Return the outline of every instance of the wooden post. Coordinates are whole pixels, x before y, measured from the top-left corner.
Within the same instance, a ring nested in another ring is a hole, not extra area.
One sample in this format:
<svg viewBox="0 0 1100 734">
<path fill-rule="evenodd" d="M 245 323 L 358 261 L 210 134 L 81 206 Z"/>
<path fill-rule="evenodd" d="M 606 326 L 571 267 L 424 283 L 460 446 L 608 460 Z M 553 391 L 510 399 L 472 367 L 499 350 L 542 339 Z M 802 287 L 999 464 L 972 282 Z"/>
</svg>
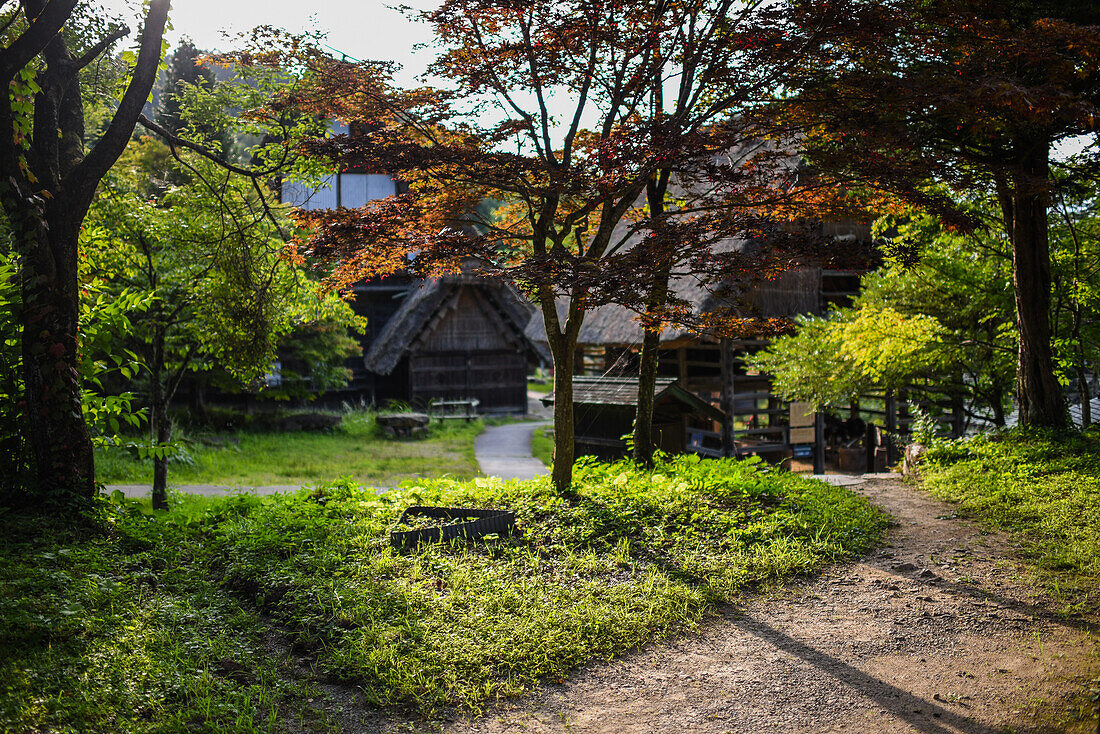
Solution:
<svg viewBox="0 0 1100 734">
<path fill-rule="evenodd" d="M 874 472 L 875 468 L 875 453 L 877 446 L 877 428 L 872 422 L 867 422 L 864 439 L 865 449 L 865 472 L 870 473 Z"/>
<path fill-rule="evenodd" d="M 725 415 L 722 425 L 722 456 L 727 457 L 735 456 L 735 430 L 734 426 L 735 392 L 733 361 L 733 349 L 731 340 L 724 338 L 720 340 L 720 370 L 721 374 L 720 407 Z M 681 361 L 681 373 L 686 369 L 685 362 Z"/>
<path fill-rule="evenodd" d="M 814 426 L 814 432 L 813 465 L 815 474 L 825 474 L 825 431 L 824 414 L 819 410 L 815 413 Z"/>
<path fill-rule="evenodd" d="M 891 390 L 886 393 L 885 403 L 886 423 L 885 441 L 887 449 L 887 465 L 891 466 L 895 464 L 899 458 L 895 439 L 897 430 L 897 401 L 894 392 Z"/>
<path fill-rule="evenodd" d="M 952 424 L 952 433 L 954 438 L 958 438 L 963 435 L 965 428 L 965 418 L 963 400 L 961 393 L 955 391 L 951 396 Z"/>
</svg>

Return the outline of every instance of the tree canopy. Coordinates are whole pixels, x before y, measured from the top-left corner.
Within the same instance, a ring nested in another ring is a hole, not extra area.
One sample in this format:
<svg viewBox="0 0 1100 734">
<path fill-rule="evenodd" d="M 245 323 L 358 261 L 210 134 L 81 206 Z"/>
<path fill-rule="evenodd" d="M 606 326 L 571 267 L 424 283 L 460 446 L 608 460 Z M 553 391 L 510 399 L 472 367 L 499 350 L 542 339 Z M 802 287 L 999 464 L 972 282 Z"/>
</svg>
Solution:
<svg viewBox="0 0 1100 734">
<path fill-rule="evenodd" d="M 994 191 L 1013 256 L 1016 321 L 1019 329 L 1016 390 L 1022 423 L 1063 426 L 1066 413 L 1052 358 L 1049 313 L 1051 278 L 1047 220 L 1052 198 L 1051 148 L 1061 141 L 1096 134 L 1095 110 L 1100 99 L 1100 16 L 1095 4 L 1064 0 L 1021 2 L 1006 0 L 931 1 L 894 0 L 878 3 L 851 3 L 835 20 L 813 64 L 799 71 L 799 92 L 787 108 L 791 124 L 809 131 L 811 158 L 823 171 L 886 191 L 943 216 L 951 225 L 965 228 L 977 225 L 937 184 L 971 192 Z M 802 6 L 804 23 L 817 24 L 832 11 L 825 4 L 809 3 Z M 1096 159 L 1081 162 L 1095 168 Z"/>
<path fill-rule="evenodd" d="M 406 268 L 431 275 L 475 260 L 483 271 L 515 280 L 539 304 L 556 367 L 554 482 L 565 492 L 573 463 L 571 378 L 577 335 L 586 313 L 602 303 L 618 302 L 647 315 L 653 331 L 677 308 L 661 285 L 676 266 L 701 270 L 710 267 L 716 239 L 755 235 L 766 215 L 797 213 L 797 168 L 788 145 L 766 139 L 760 111 L 770 102 L 791 57 L 773 52 L 778 44 L 794 55 L 815 39 L 789 24 L 774 7 L 752 2 L 582 2 L 514 4 L 476 0 L 450 0 L 424 16 L 444 51 L 431 69 L 447 87 L 400 89 L 392 85 L 388 63 L 352 63 L 297 45 L 282 54 L 273 52 L 268 34 L 233 60 L 303 66 L 311 83 L 277 98 L 273 107 L 348 121 L 351 134 L 319 137 L 303 144 L 302 150 L 347 169 L 388 173 L 409 183 L 409 191 L 357 210 L 301 212 L 298 222 L 315 230 L 304 247 L 310 255 L 339 264 L 334 278 L 341 284 Z"/>
</svg>

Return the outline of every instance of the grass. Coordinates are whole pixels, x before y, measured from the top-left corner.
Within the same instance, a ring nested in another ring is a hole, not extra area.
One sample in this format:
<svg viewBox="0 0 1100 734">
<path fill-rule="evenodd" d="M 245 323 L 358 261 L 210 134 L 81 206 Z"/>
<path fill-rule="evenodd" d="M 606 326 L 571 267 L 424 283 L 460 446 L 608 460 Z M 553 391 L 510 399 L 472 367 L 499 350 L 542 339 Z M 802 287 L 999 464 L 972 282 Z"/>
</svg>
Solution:
<svg viewBox="0 0 1100 734">
<path fill-rule="evenodd" d="M 552 393 L 554 389 L 554 377 L 548 377 L 533 379 L 529 377 L 527 384 L 528 391 L 546 394 Z"/>
<path fill-rule="evenodd" d="M 171 512 L 151 517 L 144 505 L 116 496 L 106 508 L 100 530 L 82 534 L 35 527 L 9 516 L 0 531 L 32 533 L 36 539 L 6 542 L 0 560 L 0 730 L 221 731 L 315 730 L 325 724 L 317 695 L 268 653 L 264 641 L 274 636 L 293 646 L 317 676 L 355 686 L 375 705 L 412 704 L 426 715 L 450 704 L 475 710 L 488 700 L 517 694 L 541 680 L 560 680 L 577 666 L 691 627 L 711 608 L 742 593 L 865 551 L 881 533 L 886 518 L 869 504 L 844 490 L 752 463 L 685 457 L 644 473 L 630 464 L 578 463 L 575 500 L 565 501 L 542 478 L 527 482 L 431 480 L 380 495 L 345 480 L 286 496 L 174 499 Z M 486 543 L 425 546 L 411 553 L 392 550 L 387 537 L 402 509 L 413 503 L 514 509 L 522 535 Z"/>
<path fill-rule="evenodd" d="M 280 722 L 292 722 L 314 730 L 324 730 L 325 716 L 301 705 L 317 692 L 311 685 L 293 680 L 264 649 L 263 638 L 268 628 L 254 607 L 243 605 L 208 576 L 201 552 L 202 541 L 176 523 L 183 515 L 152 519 L 132 505 L 114 507 L 100 518 L 101 526 L 90 531 L 42 519 L 0 516 L 0 676 L 0 731 L 21 732 L 264 732 L 280 730 Z"/>
<path fill-rule="evenodd" d="M 449 421 L 432 423 L 430 436 L 424 439 L 394 440 L 385 438 L 377 427 L 372 413 L 346 413 L 339 428 L 324 432 L 274 432 L 244 431 L 216 434 L 199 434 L 179 441 L 183 453 L 169 463 L 169 484 L 217 484 L 250 486 L 300 484 L 326 482 L 345 476 L 356 482 L 376 486 L 392 486 L 409 477 L 436 477 L 446 475 L 463 479 L 477 476 L 479 472 L 473 449 L 474 440 L 483 427 L 480 422 Z M 97 480 L 106 484 L 150 483 L 153 479 L 151 461 L 138 459 L 122 449 L 107 448 L 96 455 Z"/>
<path fill-rule="evenodd" d="M 536 429 L 532 436 L 532 455 L 548 466 L 552 465 L 554 449 L 553 426 L 544 426 Z"/>
<path fill-rule="evenodd" d="M 1037 579 L 1065 605 L 1066 611 L 1097 611 L 1100 607 L 1100 435 L 1096 432 L 1058 434 L 1038 431 L 1014 431 L 1005 434 L 939 443 L 929 452 L 923 483 L 934 495 L 958 505 L 960 513 L 979 519 L 991 526 L 1008 531 L 1022 544 L 1025 555 L 1035 568 Z"/>
</svg>

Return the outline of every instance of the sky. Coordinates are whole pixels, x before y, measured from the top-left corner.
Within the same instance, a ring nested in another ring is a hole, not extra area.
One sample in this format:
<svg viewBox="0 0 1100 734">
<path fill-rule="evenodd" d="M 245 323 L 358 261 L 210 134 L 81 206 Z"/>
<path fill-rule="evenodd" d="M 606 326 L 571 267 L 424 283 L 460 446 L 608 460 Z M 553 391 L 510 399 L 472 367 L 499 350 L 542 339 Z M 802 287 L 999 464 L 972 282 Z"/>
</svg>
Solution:
<svg viewBox="0 0 1100 734">
<path fill-rule="evenodd" d="M 233 45 L 222 35 L 223 30 L 232 33 L 244 32 L 257 25 L 271 25 L 291 31 L 320 31 L 327 34 L 327 43 L 336 51 L 358 59 L 391 60 L 402 64 L 401 82 L 412 83 L 435 55 L 431 50 L 413 50 L 416 44 L 431 41 L 428 25 L 409 21 L 398 11 L 377 0 L 329 0 L 289 2 L 285 0 L 173 0 L 169 18 L 173 28 L 166 35 L 170 44 L 175 45 L 182 36 L 189 36 L 197 47 L 204 50 L 226 50 Z M 99 4 L 110 12 L 130 19 L 138 15 L 141 4 L 128 0 L 100 0 Z M 396 0 L 391 4 L 427 8 L 435 7 L 438 3 L 431 0 Z M 130 21 L 134 32 L 130 40 L 136 41 L 141 22 Z"/>
</svg>

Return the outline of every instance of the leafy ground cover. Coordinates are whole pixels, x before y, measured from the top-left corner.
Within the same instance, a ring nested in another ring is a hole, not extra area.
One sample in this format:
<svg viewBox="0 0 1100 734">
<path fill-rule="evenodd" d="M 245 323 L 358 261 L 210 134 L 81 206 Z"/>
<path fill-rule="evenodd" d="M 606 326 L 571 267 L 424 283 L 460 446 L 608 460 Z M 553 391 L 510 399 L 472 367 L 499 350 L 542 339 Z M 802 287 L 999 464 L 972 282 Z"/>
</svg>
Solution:
<svg viewBox="0 0 1100 734">
<path fill-rule="evenodd" d="M 182 450 L 170 463 L 169 480 L 172 484 L 221 484 L 250 486 L 328 482 L 345 475 L 355 482 L 378 486 L 392 486 L 411 476 L 470 478 L 480 474 L 473 450 L 475 438 L 482 429 L 481 422 L 448 421 L 433 423 L 426 439 L 393 440 L 385 438 L 375 423 L 374 414 L 363 412 L 346 413 L 339 427 L 324 432 L 239 430 L 230 432 L 196 432 L 178 442 Z M 138 459 L 127 450 L 107 447 L 96 454 L 97 480 L 106 484 L 148 483 L 152 481 L 152 461 Z"/>
<path fill-rule="evenodd" d="M 554 430 L 552 426 L 544 426 L 536 429 L 532 436 L 532 455 L 548 466 L 552 465 L 553 457 L 554 443 L 553 434 Z"/>
<path fill-rule="evenodd" d="M 977 518 L 993 526 L 1010 531 L 1023 546 L 1024 554 L 1034 563 L 1039 579 L 1070 611 L 1095 611 L 1100 608 L 1100 435 L 1095 431 L 1059 434 L 1031 430 L 938 443 L 929 451 L 924 472 L 924 484 L 934 495 L 956 504 L 960 512 Z"/>
<path fill-rule="evenodd" d="M 115 505 L 100 518 L 99 527 L 78 529 L 64 523 L 0 515 L 0 706 L 0 732 L 251 732 L 280 730 L 280 722 L 293 722 L 314 730 L 324 730 L 325 720 L 302 703 L 317 692 L 287 675 L 263 649 L 266 625 L 255 609 L 241 603 L 208 577 L 202 538 L 187 528 L 188 517 L 196 507 L 179 505 L 170 515 L 152 518 L 136 504 Z"/>
<path fill-rule="evenodd" d="M 843 490 L 751 462 L 705 461 L 685 456 L 645 473 L 628 463 L 577 465 L 577 498 L 566 501 L 552 492 L 547 478 L 525 481 L 435 479 L 381 494 L 346 480 L 275 497 L 174 498 L 171 512 L 153 517 L 142 504 L 115 496 L 96 533 L 30 528 L 37 540 L 18 540 L 28 526 L 17 518 L 6 518 L 12 539 L 0 548 L 0 730 L 267 731 L 325 726 L 319 695 L 298 681 L 268 651 L 272 635 L 298 652 L 321 679 L 351 683 L 377 705 L 410 704 L 426 713 L 451 704 L 475 709 L 488 699 L 516 694 L 542 679 L 560 679 L 584 661 L 607 657 L 695 624 L 713 605 L 734 599 L 747 587 L 765 585 L 865 551 L 881 533 L 886 519 L 867 502 Z M 521 534 L 482 544 L 439 544 L 402 552 L 391 548 L 388 536 L 403 509 L 412 504 L 514 509 Z"/>
</svg>

